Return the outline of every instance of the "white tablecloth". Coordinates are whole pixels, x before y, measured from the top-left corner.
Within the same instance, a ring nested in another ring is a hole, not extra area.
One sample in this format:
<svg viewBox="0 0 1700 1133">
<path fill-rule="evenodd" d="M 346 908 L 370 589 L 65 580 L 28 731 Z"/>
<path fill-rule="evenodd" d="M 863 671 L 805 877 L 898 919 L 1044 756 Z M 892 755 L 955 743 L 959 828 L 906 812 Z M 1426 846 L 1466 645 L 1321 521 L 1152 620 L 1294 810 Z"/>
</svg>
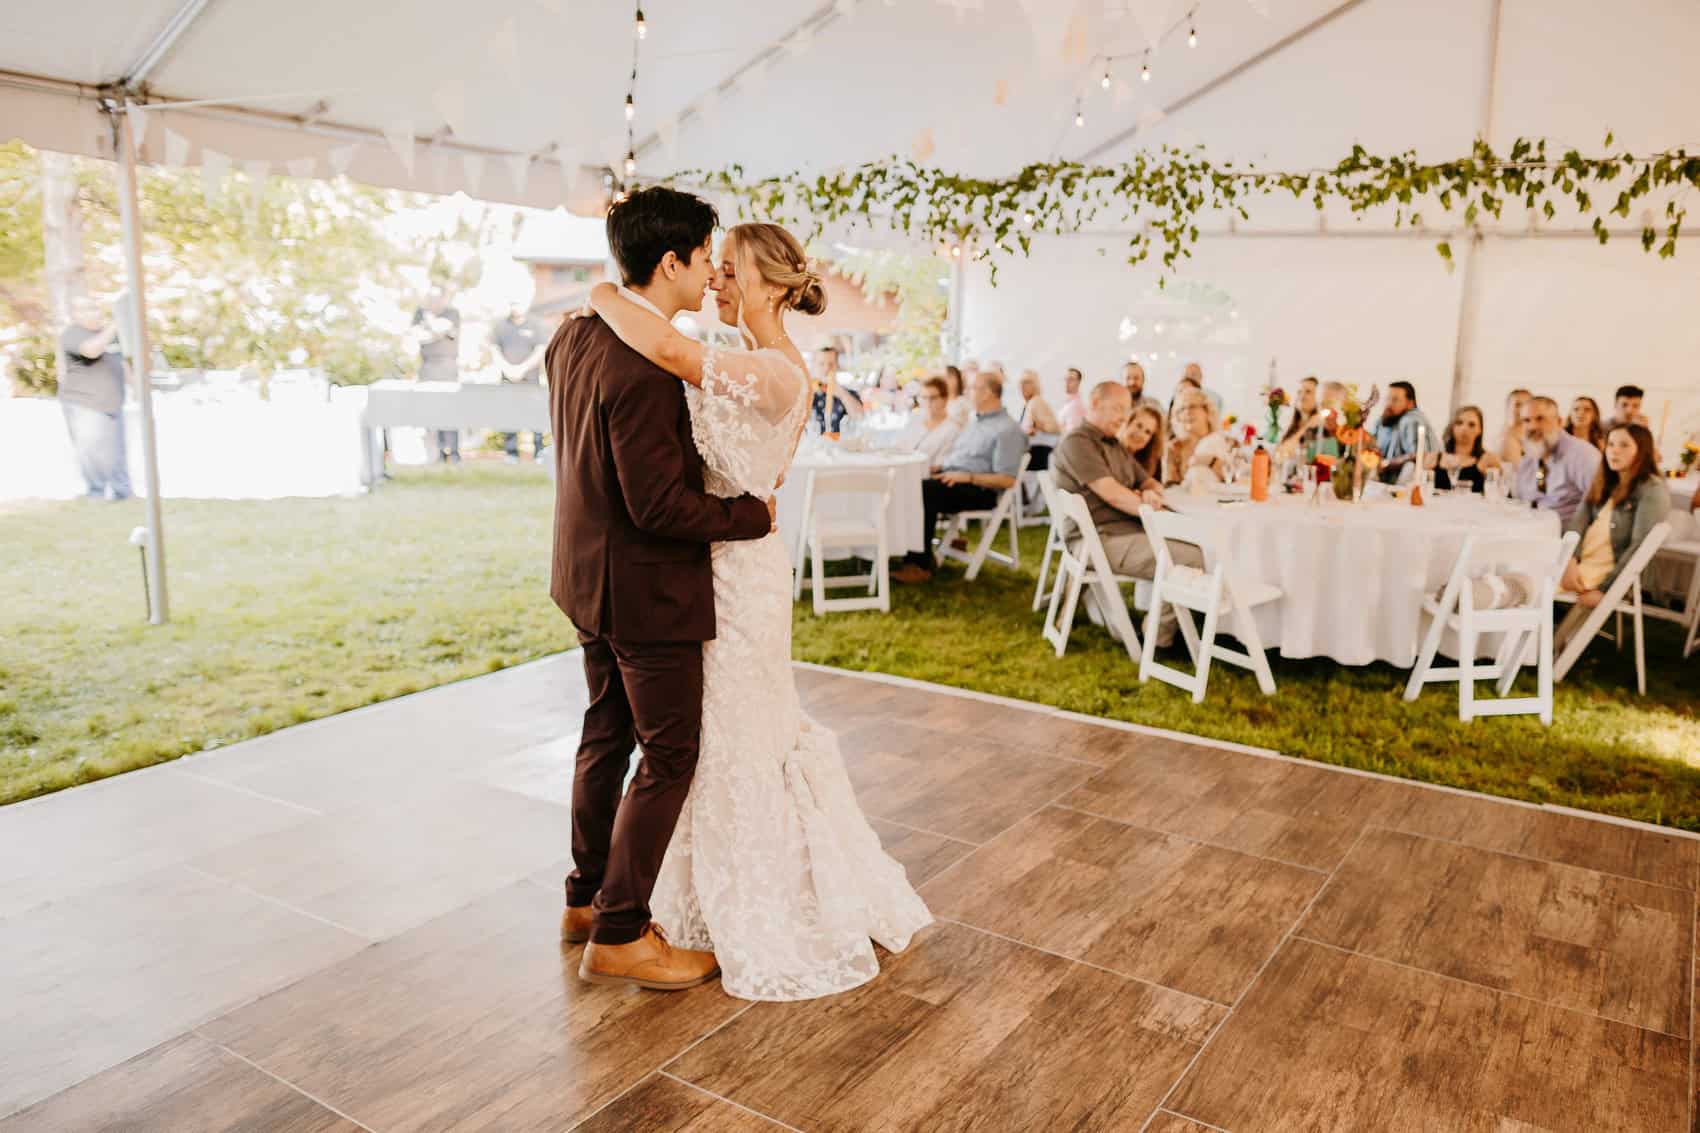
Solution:
<svg viewBox="0 0 1700 1133">
<path fill-rule="evenodd" d="M 796 555 L 807 482 L 811 472 L 820 468 L 896 469 L 893 494 L 886 518 L 889 546 L 893 556 L 921 550 L 923 514 L 922 484 L 928 473 L 927 459 L 919 453 L 847 452 L 827 442 L 807 443 L 800 450 L 777 495 L 777 517 L 780 532 L 788 549 Z M 854 508 L 853 496 L 825 499 L 822 514 L 835 518 L 834 509 Z"/>
<path fill-rule="evenodd" d="M 1439 496 L 1421 508 L 1390 500 L 1350 504 L 1329 499 L 1318 507 L 1296 496 L 1277 497 L 1266 503 L 1220 503 L 1215 496 L 1197 497 L 1174 491 L 1168 499 L 1178 511 L 1211 519 L 1226 530 L 1234 563 L 1243 578 L 1280 587 L 1284 598 L 1258 609 L 1258 626 L 1266 646 L 1289 658 L 1327 657 L 1350 666 L 1382 661 L 1409 668 L 1420 644 L 1422 596 L 1441 589 L 1466 536 L 1474 531 L 1499 536 L 1559 537 L 1562 528 L 1556 513 L 1488 502 L 1482 497 Z"/>
</svg>

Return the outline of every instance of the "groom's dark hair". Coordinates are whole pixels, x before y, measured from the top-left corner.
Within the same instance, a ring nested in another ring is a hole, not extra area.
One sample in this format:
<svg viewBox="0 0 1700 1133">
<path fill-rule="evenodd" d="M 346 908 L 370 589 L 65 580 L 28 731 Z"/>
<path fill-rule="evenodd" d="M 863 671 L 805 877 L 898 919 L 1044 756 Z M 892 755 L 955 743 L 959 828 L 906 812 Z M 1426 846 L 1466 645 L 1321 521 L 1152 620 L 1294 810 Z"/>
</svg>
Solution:
<svg viewBox="0 0 1700 1133">
<path fill-rule="evenodd" d="M 606 233 L 611 252 L 626 285 L 642 287 L 650 283 L 658 266 L 668 251 L 673 251 L 681 262 L 688 262 L 693 252 L 707 242 L 718 223 L 717 212 L 711 204 L 693 195 L 661 186 L 638 190 L 610 207 L 606 219 Z"/>
</svg>

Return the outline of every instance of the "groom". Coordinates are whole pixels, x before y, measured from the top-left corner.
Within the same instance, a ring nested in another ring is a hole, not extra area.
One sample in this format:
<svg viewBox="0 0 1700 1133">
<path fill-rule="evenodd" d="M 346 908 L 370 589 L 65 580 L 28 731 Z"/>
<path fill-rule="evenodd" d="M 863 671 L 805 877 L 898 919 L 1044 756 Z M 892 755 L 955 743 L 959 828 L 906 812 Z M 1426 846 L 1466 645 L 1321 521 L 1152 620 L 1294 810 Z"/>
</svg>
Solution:
<svg viewBox="0 0 1700 1133">
<path fill-rule="evenodd" d="M 672 990 L 703 984 L 718 971 L 712 953 L 672 948 L 650 920 L 648 901 L 693 776 L 699 749 L 703 683 L 702 643 L 716 635 L 709 543 L 765 537 L 773 527 L 774 503 L 748 496 L 724 500 L 707 494 L 681 382 L 625 346 L 600 317 L 566 320 L 545 352 L 558 465 L 551 595 L 579 632 L 590 696 L 575 768 L 572 810 L 573 871 L 567 878 L 562 940 L 587 941 L 579 972 L 585 980 Z M 666 317 L 699 308 L 713 271 L 710 240 L 718 219 L 712 206 L 691 195 L 659 187 L 639 191 L 609 209 L 606 235 L 630 297 Z M 642 745 L 642 759 L 628 792 L 621 790 L 633 746 Z"/>
</svg>

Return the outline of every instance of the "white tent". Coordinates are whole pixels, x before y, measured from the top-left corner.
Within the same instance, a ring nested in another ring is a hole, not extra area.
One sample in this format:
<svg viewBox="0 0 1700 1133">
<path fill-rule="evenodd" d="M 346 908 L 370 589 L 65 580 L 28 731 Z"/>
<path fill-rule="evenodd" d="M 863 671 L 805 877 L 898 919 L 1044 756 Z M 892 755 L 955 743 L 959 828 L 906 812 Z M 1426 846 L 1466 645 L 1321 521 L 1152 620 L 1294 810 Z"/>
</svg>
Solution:
<svg viewBox="0 0 1700 1133">
<path fill-rule="evenodd" d="M 139 159 L 312 176 L 341 173 L 376 184 L 599 212 L 605 177 L 633 151 L 640 176 L 739 163 L 751 174 L 824 169 L 899 153 L 964 173 L 1003 174 L 1039 158 L 1117 161 L 1142 145 L 1204 143 L 1212 154 L 1287 169 L 1334 163 L 1357 142 L 1380 153 L 1413 148 L 1432 160 L 1460 156 L 1479 133 L 1501 147 L 1520 134 L 1596 150 L 1608 129 L 1636 152 L 1694 142 L 1700 12 L 1693 0 L 1440 0 L 1419 6 L 1394 0 L 855 0 L 617 4 L 584 0 L 422 0 L 380 5 L 311 0 L 63 0 L 0 7 L 0 135 L 63 151 L 126 158 L 103 107 L 129 101 Z M 1030 260 L 1004 264 L 995 290 L 982 270 L 968 268 L 956 312 L 969 353 L 1059 377 L 1062 365 L 1080 365 L 1099 378 L 1137 350 L 1163 391 L 1186 358 L 1199 357 L 1213 385 L 1248 399 L 1277 358 L 1283 382 L 1309 371 L 1355 380 L 1413 379 L 1436 417 L 1454 394 L 1485 403 L 1492 428 L 1500 395 L 1513 384 L 1607 396 L 1621 380 L 1649 386 L 1651 411 L 1673 404 L 1673 427 L 1699 411 L 1700 255 L 1685 248 L 1670 262 L 1643 255 L 1633 237 L 1639 218 L 1607 249 L 1573 226 L 1512 220 L 1469 234 L 1455 217 L 1430 216 L 1426 232 L 1268 200 L 1244 224 L 1211 228 L 1168 292 L 1155 292 L 1156 268 L 1127 269 L 1116 231 L 1040 239 Z M 1449 233 L 1460 265 L 1448 273 L 1432 246 Z M 635 94 L 630 144 L 623 101 Z"/>
</svg>

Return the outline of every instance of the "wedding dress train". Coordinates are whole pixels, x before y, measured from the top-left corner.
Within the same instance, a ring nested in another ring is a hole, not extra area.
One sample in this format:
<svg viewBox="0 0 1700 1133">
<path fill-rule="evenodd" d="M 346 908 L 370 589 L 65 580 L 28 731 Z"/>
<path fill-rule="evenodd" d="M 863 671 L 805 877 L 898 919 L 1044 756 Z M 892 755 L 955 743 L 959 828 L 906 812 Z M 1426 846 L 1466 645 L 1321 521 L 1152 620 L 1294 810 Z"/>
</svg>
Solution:
<svg viewBox="0 0 1700 1133">
<path fill-rule="evenodd" d="M 792 578 L 789 557 L 778 534 L 758 540 L 715 544 L 712 549 L 717 631 L 704 648 L 704 688 L 701 745 L 695 776 L 651 899 L 652 916 L 678 945 L 715 951 L 727 993 L 752 1000 L 798 1000 L 843 992 L 868 981 L 879 972 L 871 941 L 897 952 L 932 918 L 899 864 L 886 854 L 859 808 L 833 733 L 811 720 L 801 709 L 791 665 Z M 687 390 L 695 442 L 705 461 L 707 490 L 717 495 L 771 494 L 789 460 L 810 392 L 806 377 L 782 352 L 770 350 L 705 352 L 702 388 Z"/>
</svg>

